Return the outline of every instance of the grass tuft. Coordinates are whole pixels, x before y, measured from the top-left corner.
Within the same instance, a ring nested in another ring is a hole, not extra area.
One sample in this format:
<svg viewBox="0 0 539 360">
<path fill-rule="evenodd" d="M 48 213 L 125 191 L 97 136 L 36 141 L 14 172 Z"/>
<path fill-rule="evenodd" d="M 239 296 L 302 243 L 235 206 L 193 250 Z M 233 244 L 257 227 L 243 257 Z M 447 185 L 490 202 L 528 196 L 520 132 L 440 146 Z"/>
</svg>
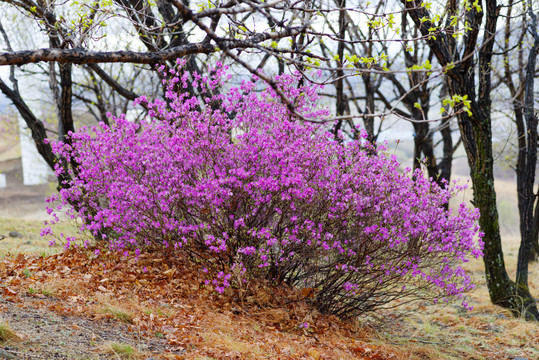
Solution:
<svg viewBox="0 0 539 360">
<path fill-rule="evenodd" d="M 2 343 L 11 342 L 15 342 L 21 340 L 20 336 L 7 324 L 5 323 L 0 323 L 0 342 Z"/>
<path fill-rule="evenodd" d="M 105 344 L 105 352 L 110 353 L 108 354 L 113 354 L 121 359 L 126 360 L 134 360 L 141 359 L 142 355 L 137 349 L 130 345 L 125 343 L 112 342 Z"/>
<path fill-rule="evenodd" d="M 106 306 L 101 309 L 102 314 L 103 313 L 109 314 L 121 321 L 125 323 L 131 324 L 133 323 L 134 315 L 130 312 L 114 306 Z"/>
</svg>

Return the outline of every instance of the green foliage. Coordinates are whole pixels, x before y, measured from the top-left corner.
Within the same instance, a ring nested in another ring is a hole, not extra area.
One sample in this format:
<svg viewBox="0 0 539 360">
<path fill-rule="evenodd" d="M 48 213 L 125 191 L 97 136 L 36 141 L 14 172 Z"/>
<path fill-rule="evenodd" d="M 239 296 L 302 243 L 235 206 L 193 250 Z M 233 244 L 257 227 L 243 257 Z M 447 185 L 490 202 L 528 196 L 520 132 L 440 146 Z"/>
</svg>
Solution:
<svg viewBox="0 0 539 360">
<path fill-rule="evenodd" d="M 462 110 L 466 112 L 470 116 L 472 116 L 472 113 L 470 109 L 471 105 L 471 101 L 469 100 L 468 99 L 468 95 L 453 95 L 452 97 L 448 97 L 443 100 L 442 103 L 444 107 L 448 105 L 454 108 L 458 105 L 461 104 L 462 106 Z M 441 112 L 445 112 L 445 108 L 441 108 Z"/>
</svg>

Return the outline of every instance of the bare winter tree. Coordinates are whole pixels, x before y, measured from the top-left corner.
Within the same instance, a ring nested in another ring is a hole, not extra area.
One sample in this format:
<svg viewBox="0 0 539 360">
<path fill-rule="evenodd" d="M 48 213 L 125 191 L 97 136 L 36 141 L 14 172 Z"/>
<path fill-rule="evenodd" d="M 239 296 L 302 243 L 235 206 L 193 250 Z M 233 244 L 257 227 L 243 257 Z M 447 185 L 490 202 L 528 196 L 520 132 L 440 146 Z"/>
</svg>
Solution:
<svg viewBox="0 0 539 360">
<path fill-rule="evenodd" d="M 518 206 L 520 221 L 521 246 L 519 254 L 517 273 L 517 279 L 524 287 L 527 283 L 528 260 L 536 260 L 539 253 L 539 194 L 534 193 L 535 182 L 536 178 L 538 137 L 537 133 L 538 121 L 534 108 L 535 99 L 534 92 L 534 83 L 536 75 L 536 59 L 539 48 L 539 37 L 537 31 L 537 15 L 534 11 L 534 7 L 529 2 L 515 4 L 512 0 L 508 3 L 503 45 L 499 47 L 503 55 L 504 71 L 500 82 L 506 86 L 510 95 L 513 109 L 513 119 L 517 130 L 516 149 L 516 163 L 514 167 L 517 179 Z M 525 44 L 529 46 L 520 46 L 512 51 L 511 47 L 513 43 Z"/>
<path fill-rule="evenodd" d="M 451 172 L 453 155 L 460 144 L 460 139 L 454 144 L 450 123 L 453 117 L 445 111 L 433 115 L 431 104 L 436 104 L 447 95 L 447 85 L 442 78 L 434 76 L 430 71 L 417 71 L 407 73 L 406 79 L 398 78 L 394 72 L 388 72 L 385 76 L 391 83 L 397 97 L 405 108 L 396 108 L 400 116 L 412 122 L 414 130 L 414 150 L 413 161 L 414 169 L 419 168 L 423 159 L 428 175 L 443 186 L 443 181 L 451 179 Z M 404 41 L 400 55 L 404 60 L 404 64 L 407 69 L 412 69 L 420 64 L 425 64 L 429 67 L 438 65 L 433 52 L 426 44 L 417 42 L 411 47 L 408 41 Z M 420 37 L 419 30 L 414 27 L 410 28 L 408 15 L 405 11 L 401 17 L 401 29 L 404 40 L 412 40 Z M 434 136 L 435 132 L 439 132 L 441 140 L 442 150 L 441 161 L 436 161 Z M 390 101 L 380 94 L 386 108 L 395 108 L 395 101 Z M 433 122 L 435 118 L 440 118 L 440 120 Z"/>
<path fill-rule="evenodd" d="M 194 10 L 188 2 L 159 0 L 156 4 L 140 0 L 119 0 L 111 3 L 89 2 L 76 3 L 34 0 L 0 1 L 0 31 L 6 52 L 0 54 L 0 65 L 10 65 L 9 81 L 0 80 L 0 91 L 10 99 L 31 130 L 38 150 L 52 169 L 57 160 L 45 139 L 50 136 L 43 120 L 32 110 L 32 106 L 24 99 L 28 97 L 18 83 L 30 73 L 34 80 L 40 76 L 49 83 L 50 94 L 56 109 L 58 120 L 58 139 L 69 141 L 65 134 L 75 130 L 73 111 L 81 103 L 96 119 L 107 122 L 107 112 L 126 112 L 128 103 L 143 93 L 153 93 L 159 87 L 158 76 L 147 72 L 155 69 L 157 64 L 174 65 L 177 58 L 188 57 L 188 70 L 201 72 L 196 60 L 196 55 L 220 53 L 241 63 L 251 71 L 256 71 L 239 56 L 246 49 L 275 53 L 272 43 L 285 38 L 292 39 L 301 34 L 308 25 L 302 18 L 295 18 L 289 10 L 298 4 L 278 0 L 267 2 L 229 2 Z M 24 26 L 35 31 L 35 42 L 42 48 L 26 49 L 28 43 L 15 42 L 21 31 L 13 23 L 24 20 Z M 258 20 L 264 20 L 269 26 L 257 26 Z M 59 179 L 61 186 L 68 174 L 64 174 Z"/>
<path fill-rule="evenodd" d="M 519 206 L 521 241 L 518 258 L 517 271 L 517 286 L 528 288 L 528 264 L 534 243 L 538 245 L 538 222 L 539 213 L 538 194 L 534 193 L 536 171 L 537 167 L 538 125 L 538 118 L 534 108 L 534 86 L 537 58 L 539 50 L 539 38 L 537 17 L 539 13 L 534 13 L 534 8 L 531 1 L 527 1 L 527 24 L 531 37 L 531 46 L 528 52 L 524 84 L 524 119 L 517 122 L 519 141 L 519 146 L 517 172 L 517 187 Z"/>
<path fill-rule="evenodd" d="M 320 53 L 328 59 L 328 67 L 334 70 L 331 75 L 334 87 L 334 92 L 325 91 L 324 95 L 331 97 L 334 101 L 336 116 L 346 117 L 336 122 L 334 131 L 353 129 L 356 125 L 350 115 L 355 114 L 362 119 L 363 125 L 372 141 L 377 139 L 383 124 L 384 117 L 379 115 L 385 113 L 410 122 L 414 130 L 414 148 L 413 163 L 415 169 L 425 165 L 430 177 L 442 184 L 444 179 L 450 180 L 453 154 L 460 142 L 453 143 L 450 124 L 452 116 L 444 112 L 444 117 L 439 115 L 439 106 L 432 109 L 430 105 L 440 103 L 440 97 L 445 97 L 443 79 L 439 73 L 432 73 L 426 69 L 409 71 L 418 65 L 426 63 L 436 66 L 437 61 L 430 49 L 419 40 L 423 36 L 410 22 L 407 13 L 401 11 L 398 5 L 382 1 L 373 4 L 371 10 L 364 10 L 343 0 L 336 0 L 327 4 L 321 2 L 316 5 L 316 9 L 321 9 L 321 24 L 306 31 L 317 37 L 316 45 L 320 47 Z M 436 132 L 441 141 L 437 142 L 442 148 L 439 162 L 435 153 L 436 142 L 435 137 Z M 393 38 L 398 28 L 400 31 L 398 40 Z M 383 21 L 388 14 L 392 15 L 390 21 Z M 336 11 L 328 11 L 332 5 Z M 401 18 L 400 25 L 395 19 Z"/>
<path fill-rule="evenodd" d="M 421 31 L 441 66 L 446 68 L 445 74 L 448 84 L 450 95 L 457 97 L 465 96 L 470 111 L 458 114 L 458 122 L 470 169 L 474 193 L 474 204 L 481 212 L 480 223 L 484 236 L 485 245 L 484 256 L 487 283 L 491 300 L 495 304 L 511 309 L 515 313 L 531 319 L 539 320 L 539 314 L 533 297 L 529 292 L 527 281 L 527 261 L 523 262 L 517 275 L 517 283 L 510 280 L 505 267 L 502 249 L 494 183 L 492 141 L 492 111 L 491 107 L 492 73 L 491 65 L 493 59 L 495 38 L 498 32 L 498 21 L 501 12 L 496 0 L 486 0 L 471 7 L 456 1 L 447 1 L 445 13 L 449 26 L 440 31 L 440 18 L 427 9 L 424 4 L 417 1 L 401 1 L 414 22 L 417 29 Z M 456 30 L 455 25 L 459 24 L 459 13 L 466 28 L 459 45 L 458 37 L 453 36 Z M 519 262 L 524 257 L 529 256 L 529 244 L 521 244 Z M 464 14 L 460 13 L 462 8 L 466 10 Z"/>
</svg>

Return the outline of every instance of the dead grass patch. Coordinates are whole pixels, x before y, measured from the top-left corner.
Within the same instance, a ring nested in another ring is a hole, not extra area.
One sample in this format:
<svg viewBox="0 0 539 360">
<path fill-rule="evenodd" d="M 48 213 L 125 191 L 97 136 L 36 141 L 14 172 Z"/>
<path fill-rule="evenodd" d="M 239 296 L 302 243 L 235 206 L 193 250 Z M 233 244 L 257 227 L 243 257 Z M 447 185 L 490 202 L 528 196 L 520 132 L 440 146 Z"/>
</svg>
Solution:
<svg viewBox="0 0 539 360">
<path fill-rule="evenodd" d="M 8 324 L 4 322 L 0 322 L 0 343 L 10 343 L 17 342 L 23 339 L 21 335 L 16 333 Z"/>
<path fill-rule="evenodd" d="M 108 305 L 104 305 L 106 306 L 101 307 L 99 311 L 104 314 L 108 314 L 121 321 L 128 324 L 132 324 L 133 323 L 134 315 L 130 311 L 117 306 Z"/>
<path fill-rule="evenodd" d="M 62 243 L 58 242 L 56 246 L 50 246 L 50 241 L 55 239 L 51 236 L 40 237 L 41 230 L 44 226 L 42 221 L 13 218 L 0 217 L 0 235 L 5 235 L 4 239 L 0 241 L 0 259 L 9 254 L 16 254 L 20 253 L 27 254 L 36 254 L 42 256 L 49 256 L 57 254 L 63 251 Z M 68 236 L 74 236 L 78 234 L 78 229 L 76 224 L 68 221 L 64 221 L 57 224 L 55 230 L 58 234 L 62 233 Z M 16 231 L 24 237 L 8 237 L 10 231 Z"/>
</svg>

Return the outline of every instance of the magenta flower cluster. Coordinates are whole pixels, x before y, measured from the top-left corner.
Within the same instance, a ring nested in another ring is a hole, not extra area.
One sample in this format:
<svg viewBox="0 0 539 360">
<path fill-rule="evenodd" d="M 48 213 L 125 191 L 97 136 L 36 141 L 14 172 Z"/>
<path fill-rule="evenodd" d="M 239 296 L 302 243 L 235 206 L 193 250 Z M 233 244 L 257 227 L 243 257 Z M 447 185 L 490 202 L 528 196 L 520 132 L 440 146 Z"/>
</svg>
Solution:
<svg viewBox="0 0 539 360">
<path fill-rule="evenodd" d="M 70 134 L 71 144 L 54 143 L 55 153 L 78 165 L 69 188 L 61 190 L 60 199 L 84 220 L 85 228 L 108 242 L 122 253 L 128 251 L 136 256 L 149 248 L 163 248 L 171 255 L 181 252 L 198 261 L 212 286 L 221 293 L 235 281 L 231 270 L 240 267 L 242 276 L 249 279 L 263 279 L 275 284 L 286 283 L 296 287 L 313 289 L 313 304 L 321 311 L 347 317 L 376 309 L 398 298 L 446 300 L 460 296 L 474 286 L 459 264 L 482 255 L 481 234 L 477 225 L 478 211 L 462 205 L 454 212 L 443 207 L 462 188 L 453 184 L 442 188 L 419 172 L 399 171 L 399 164 L 381 145 L 369 144 L 364 135 L 357 140 L 336 139 L 324 126 L 301 121 L 290 113 L 278 94 L 254 78 L 224 92 L 227 67 L 219 66 L 204 77 L 168 69 L 165 99 L 150 102 L 140 97 L 150 110 L 146 120 L 138 124 L 129 121 L 122 115 L 114 119 L 112 128 L 104 124 Z M 278 85 L 305 118 L 325 118 L 329 110 L 319 106 L 316 86 L 299 84 L 297 76 L 283 75 L 275 78 Z M 187 91 L 189 83 L 200 96 L 192 97 Z"/>
</svg>

